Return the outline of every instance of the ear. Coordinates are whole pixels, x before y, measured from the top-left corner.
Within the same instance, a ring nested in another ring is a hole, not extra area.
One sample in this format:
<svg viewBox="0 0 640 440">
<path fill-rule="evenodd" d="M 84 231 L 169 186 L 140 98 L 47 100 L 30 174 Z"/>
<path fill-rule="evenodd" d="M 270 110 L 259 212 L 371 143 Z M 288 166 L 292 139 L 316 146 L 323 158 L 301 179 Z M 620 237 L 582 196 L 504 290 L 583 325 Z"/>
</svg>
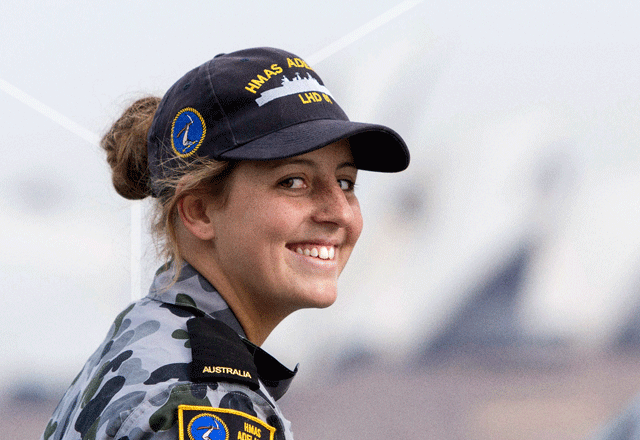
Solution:
<svg viewBox="0 0 640 440">
<path fill-rule="evenodd" d="M 207 208 L 211 202 L 206 196 L 195 194 L 188 194 L 181 198 L 178 204 L 178 212 L 181 220 L 186 229 L 199 239 L 207 241 L 211 240 L 215 237 L 215 233 L 212 220 L 208 215 Z"/>
</svg>

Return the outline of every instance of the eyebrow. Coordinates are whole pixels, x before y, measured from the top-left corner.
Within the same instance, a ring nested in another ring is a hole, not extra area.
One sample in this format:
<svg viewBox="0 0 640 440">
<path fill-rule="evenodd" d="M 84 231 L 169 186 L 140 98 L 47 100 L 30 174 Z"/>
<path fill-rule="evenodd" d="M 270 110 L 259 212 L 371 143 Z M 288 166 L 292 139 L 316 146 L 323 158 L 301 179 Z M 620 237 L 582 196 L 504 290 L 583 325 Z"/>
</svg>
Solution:
<svg viewBox="0 0 640 440">
<path fill-rule="evenodd" d="M 270 161 L 266 162 L 268 168 L 273 169 L 281 166 L 292 165 L 306 165 L 312 167 L 316 167 L 316 162 L 307 159 L 299 158 L 288 158 L 290 159 L 285 159 Z M 338 165 L 336 169 L 340 169 L 350 167 L 357 169 L 357 167 L 354 162 L 346 161 Z"/>
</svg>

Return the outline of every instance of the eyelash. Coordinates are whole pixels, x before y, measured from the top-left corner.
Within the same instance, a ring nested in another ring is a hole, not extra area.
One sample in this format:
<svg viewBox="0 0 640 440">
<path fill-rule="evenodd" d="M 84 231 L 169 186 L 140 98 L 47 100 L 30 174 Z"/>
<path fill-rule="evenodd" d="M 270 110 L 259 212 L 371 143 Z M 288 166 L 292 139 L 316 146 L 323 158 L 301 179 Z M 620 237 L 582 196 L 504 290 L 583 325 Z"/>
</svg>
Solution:
<svg viewBox="0 0 640 440">
<path fill-rule="evenodd" d="M 293 180 L 299 180 L 304 181 L 304 179 L 300 177 L 289 177 L 279 182 L 279 185 L 285 188 L 290 189 L 301 189 L 299 188 L 293 188 Z M 352 181 L 348 179 L 338 179 L 338 182 L 347 182 L 347 188 L 343 188 L 343 191 L 348 192 L 353 192 L 355 188 L 356 184 Z"/>
</svg>

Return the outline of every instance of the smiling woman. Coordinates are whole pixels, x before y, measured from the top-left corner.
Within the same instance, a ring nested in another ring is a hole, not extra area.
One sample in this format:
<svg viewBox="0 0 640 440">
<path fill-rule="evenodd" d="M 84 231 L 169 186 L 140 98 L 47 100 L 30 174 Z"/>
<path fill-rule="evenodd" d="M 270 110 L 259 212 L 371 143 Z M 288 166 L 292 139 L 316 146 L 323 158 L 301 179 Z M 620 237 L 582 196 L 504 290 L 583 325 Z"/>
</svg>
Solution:
<svg viewBox="0 0 640 440">
<path fill-rule="evenodd" d="M 163 244 L 167 262 L 158 272 L 147 297 L 130 305 L 118 316 L 103 343 L 87 363 L 61 401 L 43 435 L 43 439 L 230 439 L 254 437 L 292 440 L 291 428 L 276 404 L 296 375 L 258 347 L 287 315 L 302 308 L 327 307 L 337 299 L 337 281 L 362 230 L 362 217 L 354 189 L 358 169 L 396 173 L 408 167 L 409 153 L 401 137 L 384 126 L 350 122 L 315 72 L 297 56 L 277 49 L 259 48 L 221 55 L 184 75 L 162 98 L 143 98 L 127 109 L 101 142 L 113 171 L 113 182 L 117 192 L 128 199 L 156 198 L 155 232 Z"/>
<path fill-rule="evenodd" d="M 292 312 L 301 308 L 330 306 L 336 298 L 338 276 L 346 263 L 362 228 L 362 218 L 353 187 L 357 173 L 347 141 L 343 140 L 294 158 L 270 162 L 241 161 L 228 180 L 229 193 L 224 208 L 219 208 L 215 198 L 188 195 L 181 200 L 178 208 L 186 234 L 180 234 L 186 260 L 216 287 L 234 312 L 250 341 L 260 345 L 279 322 Z"/>
</svg>

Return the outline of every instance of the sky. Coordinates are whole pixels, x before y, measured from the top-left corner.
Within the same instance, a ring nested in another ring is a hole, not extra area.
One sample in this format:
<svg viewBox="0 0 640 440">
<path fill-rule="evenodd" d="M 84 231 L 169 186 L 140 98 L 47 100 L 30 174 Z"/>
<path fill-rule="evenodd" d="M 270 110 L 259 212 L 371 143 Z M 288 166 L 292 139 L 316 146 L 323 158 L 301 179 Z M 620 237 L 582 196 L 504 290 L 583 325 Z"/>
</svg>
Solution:
<svg viewBox="0 0 640 440">
<path fill-rule="evenodd" d="M 561 335 L 593 348 L 607 344 L 638 303 L 640 220 L 640 36 L 637 27 L 640 5 L 621 1 L 390 1 L 254 2 L 142 1 L 84 2 L 73 0 L 0 3 L 0 129 L 3 135 L 0 181 L 0 224 L 4 251 L 0 259 L 0 277 L 5 287 L 5 307 L 0 310 L 0 383 L 50 373 L 61 382 L 69 381 L 105 335 L 114 316 L 146 290 L 158 262 L 143 219 L 141 231 L 130 202 L 116 196 L 98 139 L 129 102 L 145 94 L 161 95 L 180 75 L 220 53 L 255 46 L 281 47 L 302 56 L 314 67 L 352 120 L 388 124 L 405 138 L 413 156 L 409 170 L 398 175 L 360 174 L 357 189 L 365 218 L 365 231 L 342 278 L 339 300 L 331 309 L 302 311 L 286 319 L 264 346 L 291 367 L 300 361 L 312 371 L 358 345 L 400 363 L 417 345 L 433 336 L 464 302 L 466 293 L 527 239 L 537 245 L 520 310 L 522 322 L 532 334 Z M 130 258 L 141 238 L 141 258 Z"/>
</svg>

